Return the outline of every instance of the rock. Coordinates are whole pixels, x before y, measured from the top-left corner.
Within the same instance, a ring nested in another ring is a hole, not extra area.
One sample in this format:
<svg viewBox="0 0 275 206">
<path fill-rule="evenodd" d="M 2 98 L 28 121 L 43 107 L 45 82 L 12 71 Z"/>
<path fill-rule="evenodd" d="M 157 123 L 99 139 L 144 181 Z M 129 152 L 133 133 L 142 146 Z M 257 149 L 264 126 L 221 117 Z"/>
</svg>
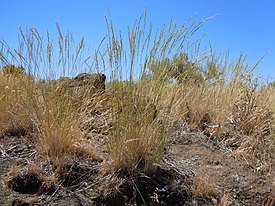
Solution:
<svg viewBox="0 0 275 206">
<path fill-rule="evenodd" d="M 105 84 L 106 76 L 103 74 L 96 74 L 80 73 L 80 74 L 76 76 L 76 77 L 72 79 L 73 81 L 74 86 L 79 86 L 88 85 L 92 86 L 96 89 L 101 90 L 105 90 Z"/>
<path fill-rule="evenodd" d="M 105 92 L 105 84 L 106 76 L 103 74 L 98 74 L 94 73 L 94 74 L 85 73 L 81 73 L 74 77 L 75 78 L 62 77 L 58 80 L 57 81 L 58 86 L 58 91 L 59 91 L 63 94 L 69 94 L 70 96 L 79 98 L 84 95 L 88 95 L 101 94 Z"/>
<path fill-rule="evenodd" d="M 105 84 L 106 76 L 103 74 L 96 74 L 80 73 L 75 77 L 71 79 L 67 77 L 61 77 L 58 81 L 60 85 L 59 84 L 59 88 L 62 90 L 65 90 L 83 91 L 87 92 L 88 91 L 93 94 L 99 92 L 104 92 L 105 90 Z"/>
</svg>

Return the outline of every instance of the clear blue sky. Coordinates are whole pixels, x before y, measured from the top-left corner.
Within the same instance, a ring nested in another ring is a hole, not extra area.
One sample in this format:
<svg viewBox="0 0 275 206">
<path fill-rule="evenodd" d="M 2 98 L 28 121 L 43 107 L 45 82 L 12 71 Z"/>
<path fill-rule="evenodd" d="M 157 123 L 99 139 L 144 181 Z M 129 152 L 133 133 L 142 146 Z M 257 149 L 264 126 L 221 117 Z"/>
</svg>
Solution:
<svg viewBox="0 0 275 206">
<path fill-rule="evenodd" d="M 28 0 L 0 0 L 0 18 L 1 22 L 0 37 L 4 39 L 9 45 L 17 47 L 18 39 L 18 26 L 24 29 L 28 27 L 35 27 L 40 33 L 45 34 L 48 29 L 52 33 L 56 33 L 55 22 L 59 22 L 63 31 L 71 31 L 76 39 L 84 36 L 91 45 L 97 45 L 101 39 L 106 33 L 106 26 L 104 17 L 110 10 L 111 18 L 118 29 L 125 29 L 128 25 L 132 25 L 134 21 L 139 17 L 146 7 L 147 9 L 147 20 L 152 23 L 154 27 L 160 27 L 165 23 L 169 23 L 171 16 L 177 23 L 181 24 L 189 17 L 197 12 L 196 18 L 200 20 L 213 15 L 218 14 L 219 15 L 204 25 L 201 32 L 206 34 L 205 43 L 211 42 L 218 51 L 230 50 L 232 56 L 237 58 L 241 52 L 248 54 L 247 63 L 252 65 L 256 63 L 264 54 L 269 53 L 258 68 L 257 73 L 261 73 L 265 77 L 270 76 L 275 79 L 275 0 L 168 0 L 123 0 L 119 1 L 111 0 L 85 0 L 69 0 L 65 1 L 61 0 L 34 1 Z"/>
</svg>

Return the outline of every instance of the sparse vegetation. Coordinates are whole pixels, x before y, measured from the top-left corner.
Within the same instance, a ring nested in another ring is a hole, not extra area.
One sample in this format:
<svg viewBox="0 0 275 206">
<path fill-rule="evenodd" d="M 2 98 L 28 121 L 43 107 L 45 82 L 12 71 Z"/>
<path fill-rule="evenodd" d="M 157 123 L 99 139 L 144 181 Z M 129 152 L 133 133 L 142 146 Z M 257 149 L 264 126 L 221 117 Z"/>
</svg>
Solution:
<svg viewBox="0 0 275 206">
<path fill-rule="evenodd" d="M 206 201 L 209 199 L 213 198 L 214 199 L 219 200 L 221 195 L 220 192 L 212 182 L 208 176 L 204 174 L 205 175 L 198 175 L 194 178 L 193 185 L 193 193 L 194 197 L 198 199 L 202 199 Z"/>
<path fill-rule="evenodd" d="M 181 27 L 173 22 L 157 31 L 146 23 L 146 12 L 128 30 L 128 36 L 118 35 L 111 21 L 106 17 L 108 33 L 93 56 L 85 55 L 85 39 L 83 38 L 75 48 L 72 43 L 72 37 L 70 33 L 64 36 L 57 24 L 59 38 L 56 46 L 48 33 L 46 42 L 34 28 L 25 33 L 20 29 L 21 40 L 27 50 L 10 51 L 3 41 L 0 53 L 1 68 L 0 77 L 0 134 L 2 138 L 6 136 L 28 136 L 28 140 L 33 144 L 38 153 L 47 161 L 42 164 L 49 172 L 40 179 L 52 179 L 50 185 L 56 180 L 71 186 L 67 176 L 75 177 L 74 184 L 80 183 L 76 176 L 90 168 L 73 163 L 78 161 L 93 162 L 97 169 L 90 169 L 88 175 L 106 175 L 102 178 L 95 178 L 96 183 L 91 183 L 91 187 L 97 185 L 101 180 L 104 187 L 104 194 L 115 193 L 115 198 L 123 198 L 121 185 L 134 190 L 128 197 L 129 202 L 139 201 L 143 204 L 163 198 L 163 193 L 177 191 L 176 199 L 180 202 L 188 195 L 180 179 L 180 174 L 174 164 L 171 175 L 159 169 L 163 163 L 162 158 L 171 144 L 177 142 L 172 135 L 173 124 L 178 121 L 184 122 L 179 129 L 204 135 L 205 139 L 218 140 L 220 147 L 227 147 L 236 157 L 244 160 L 253 170 L 268 174 L 274 169 L 275 140 L 274 135 L 274 86 L 263 87 L 252 74 L 257 67 L 245 65 L 245 58 L 242 54 L 237 61 L 230 62 L 228 54 L 216 55 L 214 51 L 201 51 L 198 45 L 202 38 L 197 33 L 205 21 L 198 23 L 190 17 Z M 215 199 L 221 201 L 221 194 L 215 187 L 202 177 L 198 176 L 194 178 L 192 191 L 195 198 Z M 162 188 L 150 188 L 150 193 L 154 198 L 142 198 L 147 193 L 136 187 L 145 183 L 136 184 L 135 178 L 143 182 L 147 178 L 156 181 L 161 174 L 166 175 L 169 180 L 165 183 L 173 184 L 177 181 L 180 186 L 172 186 L 167 189 L 159 181 L 151 184 Z M 84 67 L 99 68 L 109 74 L 105 89 L 105 75 L 97 74 L 86 78 L 85 74 L 72 78 L 83 71 Z M 132 178 L 130 183 L 119 178 Z M 107 188 L 118 182 L 117 188 Z M 17 166 L 14 173 L 18 174 L 20 170 Z M 111 194 L 98 199 L 110 198 Z M 186 193 L 179 198 L 181 190 Z M 178 180 L 173 183 L 172 175 Z M 35 171 L 25 173 L 35 175 Z M 104 174 L 98 172 L 104 170 Z"/>
</svg>

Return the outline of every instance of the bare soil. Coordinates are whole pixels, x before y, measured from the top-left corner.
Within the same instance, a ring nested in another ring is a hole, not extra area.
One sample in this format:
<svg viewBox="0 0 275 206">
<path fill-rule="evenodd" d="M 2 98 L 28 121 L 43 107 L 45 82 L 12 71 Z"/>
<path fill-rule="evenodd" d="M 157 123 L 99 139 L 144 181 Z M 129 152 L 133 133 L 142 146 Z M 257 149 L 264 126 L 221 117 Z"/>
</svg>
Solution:
<svg viewBox="0 0 275 206">
<path fill-rule="evenodd" d="M 103 160 L 90 161 L 78 156 L 67 167 L 67 171 L 53 183 L 46 182 L 41 176 L 46 176 L 52 172 L 51 164 L 45 157 L 37 152 L 28 135 L 21 135 L 11 134 L 0 137 L 0 205 L 26 206 L 31 205 L 139 205 L 219 205 L 227 206 L 240 205 L 264 205 L 271 206 L 275 205 L 275 177 L 274 162 L 272 158 L 269 165 L 255 168 L 249 164 L 249 160 L 236 153 L 237 149 L 223 140 L 216 139 L 198 130 L 192 131 L 186 128 L 183 121 L 176 121 L 172 129 L 173 141 L 169 144 L 163 157 L 154 174 L 131 174 L 124 172 L 113 174 L 100 172 L 100 167 L 104 164 Z M 98 134 L 97 138 L 102 142 L 103 136 Z M 107 156 L 102 155 L 103 159 Z"/>
</svg>

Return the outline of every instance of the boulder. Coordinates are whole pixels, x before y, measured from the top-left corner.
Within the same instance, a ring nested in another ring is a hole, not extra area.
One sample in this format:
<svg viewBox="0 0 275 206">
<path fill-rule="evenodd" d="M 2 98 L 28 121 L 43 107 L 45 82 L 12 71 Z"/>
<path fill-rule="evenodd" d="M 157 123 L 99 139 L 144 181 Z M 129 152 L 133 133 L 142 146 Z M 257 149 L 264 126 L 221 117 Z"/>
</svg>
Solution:
<svg viewBox="0 0 275 206">
<path fill-rule="evenodd" d="M 85 73 L 81 73 L 72 79 L 72 85 L 74 86 L 78 86 L 89 85 L 93 87 L 98 90 L 105 90 L 105 84 L 106 76 L 103 74 L 93 74 Z"/>
<path fill-rule="evenodd" d="M 102 94 L 105 90 L 105 84 L 106 76 L 103 74 L 99 74 L 95 73 L 91 74 L 87 73 L 81 73 L 74 77 L 75 78 L 61 77 L 58 81 L 57 79 L 58 87 L 58 91 L 61 91 L 63 94 L 68 92 L 71 94 L 69 95 L 78 96 L 82 96 L 82 94 L 88 94 L 92 95 L 98 93 Z"/>
</svg>

